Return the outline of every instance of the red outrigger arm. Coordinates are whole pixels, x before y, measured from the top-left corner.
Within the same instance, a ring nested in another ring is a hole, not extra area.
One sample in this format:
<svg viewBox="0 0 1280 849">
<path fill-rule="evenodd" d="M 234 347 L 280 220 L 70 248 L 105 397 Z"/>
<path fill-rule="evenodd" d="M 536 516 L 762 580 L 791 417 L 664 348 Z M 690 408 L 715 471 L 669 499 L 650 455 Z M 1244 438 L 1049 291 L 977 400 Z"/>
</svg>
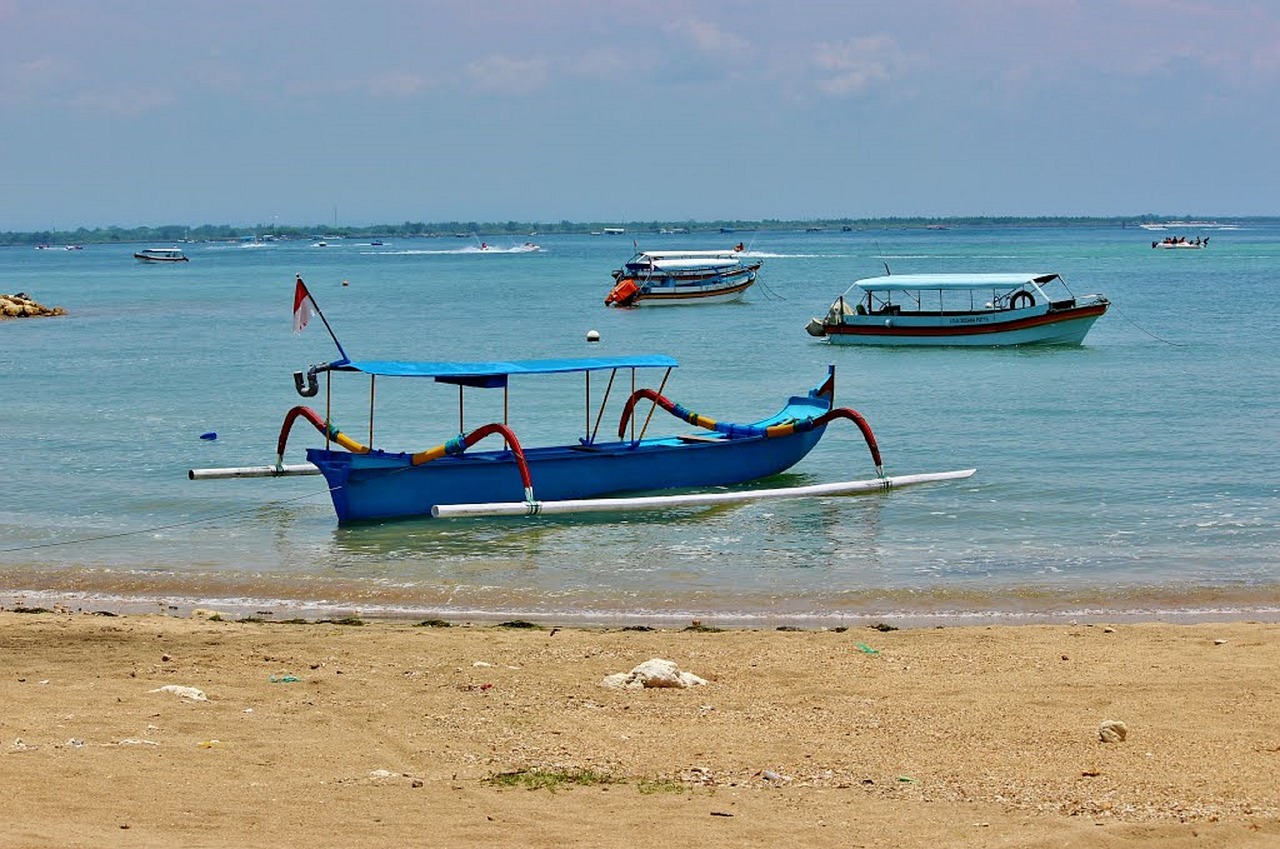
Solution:
<svg viewBox="0 0 1280 849">
<path fill-rule="evenodd" d="M 324 420 L 312 409 L 302 404 L 289 410 L 282 425 L 277 444 L 277 465 L 282 464 L 285 448 L 294 423 L 300 417 L 304 418 L 328 439 L 337 443 L 353 453 L 368 453 L 369 448 L 358 443 Z"/>
<path fill-rule="evenodd" d="M 506 425 L 499 423 L 491 423 L 482 426 L 465 435 L 460 435 L 440 445 L 422 452 L 415 453 L 411 459 L 412 465 L 416 466 L 447 455 L 453 456 L 460 455 L 469 447 L 489 435 L 498 434 L 502 436 L 513 454 L 524 486 L 527 500 L 533 501 L 533 493 L 531 475 L 523 449 L 513 431 Z"/>
<path fill-rule="evenodd" d="M 879 476 L 883 476 L 883 464 L 878 446 L 871 428 L 862 415 L 851 408 L 840 408 L 832 409 L 816 417 L 798 420 L 767 426 L 722 423 L 689 410 L 651 389 L 643 388 L 635 391 L 627 401 L 622 414 L 618 430 L 619 439 L 623 438 L 636 403 L 644 398 L 650 400 L 674 416 L 698 427 L 724 434 L 729 437 L 763 436 L 767 438 L 786 436 L 824 426 L 831 421 L 838 418 L 852 420 L 859 429 L 868 447 Z"/>
<path fill-rule="evenodd" d="M 489 435 L 498 434 L 502 436 L 513 454 L 519 471 L 527 500 L 534 500 L 531 475 L 522 446 L 512 430 L 502 423 L 491 423 L 482 426 L 465 435 L 460 435 L 438 446 L 412 455 L 411 464 L 416 466 L 444 456 L 454 456 L 462 454 L 465 450 Z M 288 438 L 295 422 L 299 417 L 304 418 L 328 439 L 337 443 L 350 452 L 358 454 L 368 453 L 370 448 L 357 442 L 323 419 L 311 408 L 302 405 L 293 407 L 286 415 L 277 443 L 277 465 L 283 464 L 283 457 Z"/>
</svg>

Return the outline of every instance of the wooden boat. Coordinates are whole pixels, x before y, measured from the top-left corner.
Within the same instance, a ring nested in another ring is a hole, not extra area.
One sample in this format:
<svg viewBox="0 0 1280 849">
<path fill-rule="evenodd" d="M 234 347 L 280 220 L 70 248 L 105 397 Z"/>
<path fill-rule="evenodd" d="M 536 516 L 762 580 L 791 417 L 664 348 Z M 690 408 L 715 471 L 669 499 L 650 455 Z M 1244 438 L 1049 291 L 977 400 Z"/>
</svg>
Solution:
<svg viewBox="0 0 1280 849">
<path fill-rule="evenodd" d="M 742 244 L 731 250 L 670 251 L 639 251 L 620 268 L 612 272 L 615 284 L 605 300 L 605 305 L 623 307 L 645 304 L 711 303 L 739 300 L 755 281 L 762 262 L 744 262 Z"/>
<path fill-rule="evenodd" d="M 785 496 L 885 490 L 898 486 L 973 475 L 973 470 L 893 478 L 885 476 L 877 442 L 866 420 L 853 409 L 834 407 L 834 365 L 821 385 L 787 401 L 775 415 L 747 424 L 722 423 L 684 408 L 661 394 L 677 362 L 665 354 L 487 362 L 351 360 L 334 337 L 340 358 L 294 374 L 296 389 L 305 398 L 319 394 L 319 374 L 326 378 L 324 415 L 301 404 L 287 411 L 277 440 L 275 464 L 266 466 L 190 470 L 191 479 L 323 474 L 340 524 L 410 517 L 556 513 L 669 506 L 670 499 L 696 496 L 649 496 L 624 503 L 601 496 L 735 485 L 764 479 L 793 467 L 815 447 L 833 420 L 849 420 L 859 429 L 875 465 L 875 479 L 820 485 L 821 489 L 787 488 Z M 374 389 L 378 378 L 412 379 L 458 388 L 457 435 L 422 451 L 398 451 L 363 444 L 337 427 L 331 407 L 335 377 L 366 375 L 369 388 L 369 441 L 373 440 Z M 542 375 L 584 374 L 587 413 L 582 434 L 572 442 L 544 447 L 525 447 L 507 419 L 510 383 Z M 463 422 L 463 391 L 502 391 L 502 419 L 468 429 Z M 295 423 L 310 423 L 324 438 L 323 445 L 306 449 L 306 463 L 285 465 L 285 454 Z M 646 436 L 652 416 L 659 408 L 701 432 Z M 615 386 L 629 382 L 615 432 L 602 436 L 599 431 Z M 758 490 L 759 495 L 740 492 L 699 493 L 696 502 L 782 496 L 778 490 Z M 648 368 L 664 372 L 658 389 L 637 386 L 637 373 Z M 598 401 L 593 395 L 593 374 L 608 374 Z M 295 321 L 298 306 L 315 307 L 309 294 L 295 294 Z M 494 448 L 472 450 L 477 443 L 492 436 Z"/>
<path fill-rule="evenodd" d="M 134 257 L 140 261 L 152 263 L 169 262 L 187 262 L 188 259 L 180 248 L 148 248 L 134 253 Z"/>
<path fill-rule="evenodd" d="M 809 334 L 837 344 L 933 346 L 1079 345 L 1094 322 L 1107 311 L 1109 300 L 1100 294 L 1073 296 L 1059 275 L 1051 273 L 989 273 L 985 274 L 918 274 L 885 276 L 858 280 L 834 302 L 825 317 L 812 319 L 805 328 Z"/>
</svg>

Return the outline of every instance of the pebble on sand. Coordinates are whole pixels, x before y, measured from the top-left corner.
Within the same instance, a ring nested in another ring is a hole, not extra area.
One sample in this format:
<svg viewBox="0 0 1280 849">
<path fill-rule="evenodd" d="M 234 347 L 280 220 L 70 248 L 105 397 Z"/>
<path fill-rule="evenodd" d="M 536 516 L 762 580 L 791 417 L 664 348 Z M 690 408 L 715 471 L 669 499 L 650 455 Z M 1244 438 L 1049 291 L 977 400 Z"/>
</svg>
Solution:
<svg viewBox="0 0 1280 849">
<path fill-rule="evenodd" d="M 1098 733 L 1101 740 L 1106 743 L 1112 743 L 1123 742 L 1127 736 L 1127 726 L 1123 721 L 1105 720 L 1099 726 Z"/>
</svg>

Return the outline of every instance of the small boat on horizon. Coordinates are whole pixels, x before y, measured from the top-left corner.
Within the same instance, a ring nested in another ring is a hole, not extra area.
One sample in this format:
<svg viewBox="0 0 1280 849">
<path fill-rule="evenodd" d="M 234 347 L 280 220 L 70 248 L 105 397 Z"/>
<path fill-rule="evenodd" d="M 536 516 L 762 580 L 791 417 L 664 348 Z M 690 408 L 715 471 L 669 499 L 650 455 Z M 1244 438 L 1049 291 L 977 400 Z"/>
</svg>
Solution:
<svg viewBox="0 0 1280 849">
<path fill-rule="evenodd" d="M 1162 240 L 1156 241 L 1152 241 L 1151 246 L 1154 249 L 1200 249 L 1208 247 L 1210 237 L 1200 237 L 1198 236 L 1193 239 L 1189 239 L 1184 236 L 1179 237 L 1167 237 Z"/>
<path fill-rule="evenodd" d="M 1074 297 L 1058 273 L 980 273 L 976 274 L 923 274 L 891 275 L 858 280 L 834 301 L 825 317 L 810 319 L 805 331 L 835 344 L 938 346 L 1079 345 L 1094 322 L 1107 311 L 1110 301 L 1099 293 Z"/>
<path fill-rule="evenodd" d="M 739 300 L 756 281 L 762 261 L 744 261 L 745 246 L 740 243 L 730 250 L 639 251 L 612 273 L 615 284 L 604 301 L 607 306 L 628 307 L 644 304 L 711 303 Z"/>
<path fill-rule="evenodd" d="M 177 247 L 170 248 L 149 248 L 133 253 L 134 258 L 140 261 L 150 263 L 162 263 L 185 262 L 189 261 L 187 256 Z"/>
</svg>

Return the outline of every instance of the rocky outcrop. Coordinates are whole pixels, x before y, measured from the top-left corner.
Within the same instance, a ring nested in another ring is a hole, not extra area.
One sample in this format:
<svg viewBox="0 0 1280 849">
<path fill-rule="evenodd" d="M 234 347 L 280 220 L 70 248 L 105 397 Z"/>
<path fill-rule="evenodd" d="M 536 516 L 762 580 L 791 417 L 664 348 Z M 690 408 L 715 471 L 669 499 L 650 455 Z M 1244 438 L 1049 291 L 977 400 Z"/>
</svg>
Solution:
<svg viewBox="0 0 1280 849">
<path fill-rule="evenodd" d="M 65 315 L 65 310 L 60 307 L 47 307 L 30 298 L 27 294 L 20 292 L 14 295 L 8 295 L 0 294 L 0 318 L 16 318 Z"/>
</svg>

